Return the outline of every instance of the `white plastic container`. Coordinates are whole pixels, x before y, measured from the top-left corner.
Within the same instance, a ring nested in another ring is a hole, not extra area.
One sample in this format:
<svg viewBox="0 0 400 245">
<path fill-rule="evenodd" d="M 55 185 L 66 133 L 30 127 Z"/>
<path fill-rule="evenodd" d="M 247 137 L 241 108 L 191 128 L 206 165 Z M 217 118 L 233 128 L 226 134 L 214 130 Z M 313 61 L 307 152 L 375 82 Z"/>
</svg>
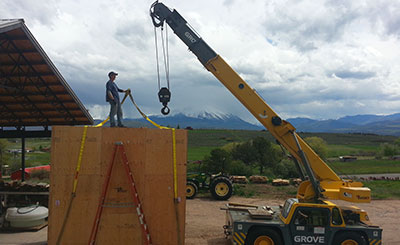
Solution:
<svg viewBox="0 0 400 245">
<path fill-rule="evenodd" d="M 41 225 L 45 223 L 48 216 L 48 210 L 46 207 L 42 206 L 38 206 L 34 205 L 36 206 L 31 206 L 19 208 L 15 207 L 9 208 L 7 209 L 5 219 L 10 222 L 10 226 L 16 228 L 32 228 Z"/>
</svg>

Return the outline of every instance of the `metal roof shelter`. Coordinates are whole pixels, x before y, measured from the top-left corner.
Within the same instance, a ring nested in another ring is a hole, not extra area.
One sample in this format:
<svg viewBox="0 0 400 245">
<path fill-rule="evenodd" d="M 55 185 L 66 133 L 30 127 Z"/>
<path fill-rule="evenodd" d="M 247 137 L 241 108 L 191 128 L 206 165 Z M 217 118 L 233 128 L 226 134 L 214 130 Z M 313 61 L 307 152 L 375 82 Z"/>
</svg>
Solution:
<svg viewBox="0 0 400 245">
<path fill-rule="evenodd" d="M 93 119 L 81 102 L 66 82 L 24 23 L 24 19 L 12 19 L 10 20 L 0 20 L 0 128 L 0 137 L 5 138 L 22 136 L 18 132 L 23 128 L 33 126 L 38 126 L 43 127 L 47 132 L 49 126 L 60 125 L 84 125 L 93 124 Z M 41 133 L 32 134 L 33 130 L 26 130 L 25 136 L 40 137 Z M 10 133 L 4 127 L 15 127 L 17 133 Z M 49 136 L 47 133 L 42 136 Z"/>
<path fill-rule="evenodd" d="M 25 169 L 25 138 L 47 137 L 51 137 L 51 126 L 58 125 L 93 125 L 93 119 L 81 102 L 72 90 L 36 40 L 25 24 L 23 19 L 0 19 L 0 138 L 21 138 L 22 158 L 22 173 Z M 24 180 L 24 174 L 22 174 L 22 180 Z"/>
</svg>

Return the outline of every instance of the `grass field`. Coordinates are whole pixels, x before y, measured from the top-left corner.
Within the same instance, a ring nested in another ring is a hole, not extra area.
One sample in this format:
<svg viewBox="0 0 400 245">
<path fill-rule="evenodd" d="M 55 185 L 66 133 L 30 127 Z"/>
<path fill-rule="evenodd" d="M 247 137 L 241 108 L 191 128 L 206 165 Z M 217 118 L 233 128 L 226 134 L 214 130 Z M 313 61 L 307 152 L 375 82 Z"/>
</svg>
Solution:
<svg viewBox="0 0 400 245">
<path fill-rule="evenodd" d="M 245 197 L 275 198 L 286 199 L 291 197 L 295 197 L 297 192 L 297 187 L 292 185 L 286 186 L 273 186 L 269 184 L 249 184 L 245 185 L 241 184 L 234 184 L 234 195 Z M 363 182 L 365 186 L 370 188 L 372 197 L 373 200 L 388 199 L 400 199 L 400 181 L 387 181 L 379 180 L 377 181 L 371 181 Z M 206 191 L 203 195 L 210 195 Z"/>
<path fill-rule="evenodd" d="M 369 187 L 371 190 L 372 195 L 372 199 L 400 199 L 400 181 L 388 181 L 380 180 L 378 181 L 373 181 L 363 182 L 365 186 Z"/>
<path fill-rule="evenodd" d="M 25 147 L 28 148 L 33 149 L 37 149 L 37 150 L 41 147 L 46 148 L 50 146 L 51 144 L 51 139 L 47 138 L 30 138 L 25 140 Z M 11 149 L 20 149 L 21 147 L 21 140 L 19 139 L 15 139 L 11 141 L 9 141 L 9 145 L 8 148 Z"/>
<path fill-rule="evenodd" d="M 273 140 L 273 139 L 270 133 L 266 131 L 237 130 L 215 130 L 202 129 L 198 130 L 188 130 L 188 145 L 189 149 L 193 147 L 207 146 L 208 147 L 220 147 L 226 144 L 233 142 L 241 142 L 249 140 L 259 136 L 267 137 L 269 140 Z"/>
<path fill-rule="evenodd" d="M 327 156 L 328 158 L 333 157 L 337 157 L 345 155 L 367 156 L 371 156 L 376 154 L 379 149 L 379 145 L 342 145 L 330 144 L 332 145 L 328 145 L 328 152 Z"/>
<path fill-rule="evenodd" d="M 328 165 L 338 174 L 345 174 L 349 175 L 354 174 L 372 174 L 395 173 L 400 173 L 400 161 L 386 160 L 388 159 L 380 160 L 376 160 L 373 159 L 369 160 L 359 160 L 352 162 L 338 162 L 340 161 L 332 162 L 328 162 Z"/>
<path fill-rule="evenodd" d="M 50 163 L 50 152 L 42 152 L 38 150 L 41 148 L 46 148 L 50 147 L 51 143 L 51 139 L 47 138 L 30 138 L 25 140 L 25 148 L 34 150 L 34 152 L 29 152 L 25 154 L 25 166 L 28 167 L 38 166 L 42 165 L 46 165 Z M 9 155 L 9 163 L 14 170 L 19 169 L 21 162 L 21 153 L 14 153 Z M 8 142 L 8 149 L 21 149 L 21 139 L 13 139 Z"/>
</svg>

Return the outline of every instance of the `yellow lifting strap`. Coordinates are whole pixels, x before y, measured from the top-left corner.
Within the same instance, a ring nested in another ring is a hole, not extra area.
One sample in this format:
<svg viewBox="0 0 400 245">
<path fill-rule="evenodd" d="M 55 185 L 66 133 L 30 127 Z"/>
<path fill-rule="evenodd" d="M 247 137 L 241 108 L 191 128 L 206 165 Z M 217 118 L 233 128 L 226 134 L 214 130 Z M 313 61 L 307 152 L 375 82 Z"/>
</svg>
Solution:
<svg viewBox="0 0 400 245">
<path fill-rule="evenodd" d="M 73 188 L 68 206 L 59 235 L 56 242 L 57 245 L 61 244 L 61 240 L 64 232 L 68 217 L 70 213 L 72 205 L 73 200 L 76 195 L 77 184 L 78 182 L 78 178 L 80 171 L 83 153 L 85 145 L 87 133 L 87 130 L 88 126 L 84 126 L 83 135 L 81 140 L 81 144 L 78 159 L 77 166 L 75 172 L 73 186 Z"/>
</svg>

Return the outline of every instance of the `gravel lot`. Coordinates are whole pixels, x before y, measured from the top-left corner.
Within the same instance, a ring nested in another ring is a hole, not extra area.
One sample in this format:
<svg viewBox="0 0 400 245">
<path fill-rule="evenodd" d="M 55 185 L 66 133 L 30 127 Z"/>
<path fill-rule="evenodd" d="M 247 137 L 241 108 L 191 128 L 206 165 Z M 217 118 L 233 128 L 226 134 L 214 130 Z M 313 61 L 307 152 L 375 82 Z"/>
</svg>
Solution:
<svg viewBox="0 0 400 245">
<path fill-rule="evenodd" d="M 225 211 L 220 210 L 220 207 L 224 206 L 227 202 L 223 201 L 214 201 L 207 198 L 199 198 L 187 201 L 186 220 L 186 245 L 213 244 L 221 245 L 230 244 L 224 238 L 222 226 L 225 224 Z M 375 224 L 383 228 L 383 244 L 388 245 L 400 245 L 400 237 L 398 234 L 400 227 L 399 223 L 400 217 L 400 200 L 378 200 L 365 204 L 354 204 L 357 206 L 367 211 L 371 221 Z M 272 206 L 282 204 L 283 204 L 285 200 L 271 200 L 251 198 L 232 197 L 229 202 Z M 349 205 L 349 203 L 342 201 L 334 201 L 335 203 L 343 205 Z"/>
</svg>

